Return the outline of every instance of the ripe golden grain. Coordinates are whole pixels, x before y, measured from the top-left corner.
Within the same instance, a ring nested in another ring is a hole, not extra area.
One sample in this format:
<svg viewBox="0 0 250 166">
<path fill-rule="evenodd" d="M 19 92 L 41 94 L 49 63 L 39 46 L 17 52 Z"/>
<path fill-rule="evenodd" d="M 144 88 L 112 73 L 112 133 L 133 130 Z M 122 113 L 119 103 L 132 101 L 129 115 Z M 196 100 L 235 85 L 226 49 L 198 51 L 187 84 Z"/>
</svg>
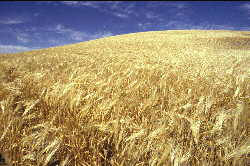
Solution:
<svg viewBox="0 0 250 166">
<path fill-rule="evenodd" d="M 0 152 L 9 150 L 8 164 L 42 166 L 58 164 L 62 166 L 70 165 L 150 165 L 154 166 L 167 165 L 235 165 L 247 166 L 250 162 L 249 153 L 250 109 L 250 36 L 248 31 L 224 31 L 179 30 L 173 31 L 143 32 L 109 37 L 76 44 L 15 54 L 0 54 Z"/>
</svg>

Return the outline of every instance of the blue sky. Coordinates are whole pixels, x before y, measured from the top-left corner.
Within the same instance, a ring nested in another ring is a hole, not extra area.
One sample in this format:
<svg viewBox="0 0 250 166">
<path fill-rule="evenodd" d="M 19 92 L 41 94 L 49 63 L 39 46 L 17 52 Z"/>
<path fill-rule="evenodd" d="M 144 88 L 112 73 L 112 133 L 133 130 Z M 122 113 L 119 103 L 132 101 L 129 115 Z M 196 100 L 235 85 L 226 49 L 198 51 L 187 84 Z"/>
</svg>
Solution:
<svg viewBox="0 0 250 166">
<path fill-rule="evenodd" d="M 45 48 L 81 42 L 109 36 L 147 31 L 175 30 L 190 29 L 219 30 L 233 30 L 250 31 L 250 2 L 244 1 L 221 1 L 203 1 L 199 2 L 193 1 L 141 1 L 81 1 L 54 1 L 34 2 L 30 1 L 24 2 L 0 2 L 0 53 L 7 53 L 20 52 L 35 49 Z"/>
</svg>

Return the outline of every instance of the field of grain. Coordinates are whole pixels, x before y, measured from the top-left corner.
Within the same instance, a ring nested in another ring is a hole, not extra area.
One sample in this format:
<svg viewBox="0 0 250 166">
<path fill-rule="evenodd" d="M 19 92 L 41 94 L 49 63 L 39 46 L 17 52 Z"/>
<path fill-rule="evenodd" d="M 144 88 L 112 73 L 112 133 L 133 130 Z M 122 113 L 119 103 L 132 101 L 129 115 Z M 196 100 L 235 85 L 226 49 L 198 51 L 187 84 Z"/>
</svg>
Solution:
<svg viewBox="0 0 250 166">
<path fill-rule="evenodd" d="M 168 31 L 153 31 L 114 36 L 75 44 L 14 54 L 0 54 L 0 153 L 2 157 L 2 163 L 18 166 L 84 166 L 90 165 L 96 166 L 197 166 L 245 166 L 250 165 L 250 31 L 239 31 L 172 30 Z"/>
</svg>

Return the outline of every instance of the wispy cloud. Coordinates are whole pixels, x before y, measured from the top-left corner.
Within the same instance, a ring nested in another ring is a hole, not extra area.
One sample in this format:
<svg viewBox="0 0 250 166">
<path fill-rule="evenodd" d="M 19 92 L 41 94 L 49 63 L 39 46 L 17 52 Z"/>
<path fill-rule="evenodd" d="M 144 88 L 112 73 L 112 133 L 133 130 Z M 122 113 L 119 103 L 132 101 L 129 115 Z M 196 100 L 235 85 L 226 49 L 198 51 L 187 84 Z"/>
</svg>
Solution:
<svg viewBox="0 0 250 166">
<path fill-rule="evenodd" d="M 139 29 L 145 30 L 151 28 L 149 29 L 164 30 L 170 29 L 175 30 L 197 30 L 235 30 L 237 29 L 233 26 L 228 24 L 228 25 L 213 24 L 213 23 L 206 22 L 202 22 L 198 24 L 191 21 L 190 20 L 186 21 L 179 19 L 173 19 L 171 20 L 167 20 L 162 22 L 154 23 L 151 22 L 139 23 L 137 25 Z M 238 27 L 238 30 L 246 30 L 250 29 L 250 28 L 246 27 L 242 27 L 239 29 Z"/>
<path fill-rule="evenodd" d="M 67 36 L 71 39 L 75 41 L 83 41 L 87 39 L 88 37 L 86 33 L 79 31 L 68 28 L 67 29 L 64 25 L 60 24 L 58 24 L 54 27 L 56 28 L 52 28 L 52 31 L 55 31 L 57 33 L 65 35 L 63 36 Z"/>
<path fill-rule="evenodd" d="M 161 17 L 160 16 L 154 13 L 149 11 L 150 12 L 147 12 L 145 13 L 145 17 L 148 19 L 153 19 Z"/>
<path fill-rule="evenodd" d="M 54 45 L 61 45 L 65 44 L 62 40 L 54 39 L 48 39 L 48 43 Z"/>
<path fill-rule="evenodd" d="M 127 14 L 116 12 L 111 13 L 115 16 L 122 18 L 128 18 L 129 16 Z"/>
<path fill-rule="evenodd" d="M 250 2 L 246 3 L 240 6 L 240 8 L 241 8 L 246 11 L 249 16 L 248 18 L 250 21 Z"/>
<path fill-rule="evenodd" d="M 104 37 L 106 37 L 114 35 L 112 32 L 106 31 L 98 32 L 94 33 L 90 33 L 81 31 L 75 30 L 69 27 L 65 27 L 65 26 L 61 24 L 57 24 L 55 27 L 49 28 L 48 29 L 48 30 L 56 33 L 60 35 L 62 35 L 57 39 L 53 38 L 48 40 L 51 44 L 61 45 L 66 44 L 71 41 L 72 42 L 81 42 L 89 40 L 92 40 Z"/>
<path fill-rule="evenodd" d="M 94 8 L 98 8 L 101 7 L 100 4 L 100 2 L 90 2 L 92 1 L 86 2 L 82 2 L 78 1 L 77 5 L 86 6 Z"/>
<path fill-rule="evenodd" d="M 78 42 L 82 42 L 90 40 L 92 40 L 104 37 L 113 36 L 114 34 L 108 30 L 98 31 L 94 33 L 92 33 L 80 30 L 77 30 L 71 27 L 59 23 L 51 26 L 37 27 L 38 26 L 33 27 L 31 26 L 28 28 L 19 29 L 14 27 L 9 27 L 4 29 L 0 29 L 0 37 L 3 33 L 5 37 L 10 36 L 16 40 L 14 44 L 5 46 L 0 48 L 2 52 L 6 52 L 6 50 L 14 50 L 9 52 L 15 52 L 15 50 L 25 50 L 27 49 L 24 47 L 18 46 L 23 44 L 26 45 L 31 45 L 29 46 L 33 48 L 36 46 L 42 47 L 42 48 L 61 45 L 70 44 Z"/>
<path fill-rule="evenodd" d="M 84 41 L 98 38 L 103 37 L 111 36 L 114 34 L 108 31 L 102 32 L 98 32 L 94 34 L 90 34 L 85 32 L 74 30 L 70 28 L 66 28 L 65 26 L 61 24 L 57 24 L 55 28 L 54 29 L 55 32 L 61 34 L 65 35 L 63 36 L 67 36 L 71 39 L 75 41 Z"/>
<path fill-rule="evenodd" d="M 86 1 L 62 1 L 59 3 L 66 5 L 74 7 L 89 6 L 87 7 L 97 8 L 101 7 L 100 4 L 101 3 L 103 2 Z"/>
<path fill-rule="evenodd" d="M 102 31 L 104 32 L 99 32 L 95 34 L 91 35 L 90 34 L 90 38 L 95 39 L 107 37 L 115 35 L 111 32 L 107 31 Z"/>
<path fill-rule="evenodd" d="M 176 20 L 172 20 L 170 21 L 166 24 L 165 25 L 164 27 L 174 29 L 180 29 L 178 30 L 184 29 L 182 30 L 186 29 L 209 30 L 234 30 L 236 29 L 232 26 L 228 25 L 224 25 L 212 24 L 207 22 L 203 22 L 199 24 L 196 24 L 188 23 Z"/>
<path fill-rule="evenodd" d="M 66 5 L 74 7 L 82 7 L 82 6 L 94 8 L 102 12 L 108 13 L 114 16 L 121 18 L 128 18 L 132 16 L 138 16 L 138 10 L 142 9 L 141 7 L 145 8 L 145 12 L 143 13 L 142 13 L 147 19 L 151 19 L 159 17 L 159 15 L 158 15 L 153 12 L 149 10 L 149 8 L 160 7 L 166 7 L 177 10 L 181 11 L 185 8 L 189 8 L 188 7 L 185 2 L 156 2 L 158 3 L 152 2 L 148 2 L 142 5 L 140 3 L 142 2 L 132 2 L 112 1 L 99 2 L 95 1 L 84 1 L 86 2 L 78 1 L 62 1 L 59 3 Z"/>
<path fill-rule="evenodd" d="M 10 18 L 6 17 L 8 18 L 1 18 L 0 20 L 0 24 L 8 24 L 6 25 L 17 24 L 24 23 L 24 20 L 23 20 L 19 18 Z"/>
<path fill-rule="evenodd" d="M 40 14 L 41 13 L 37 12 L 32 15 L 35 17 L 36 17 L 40 15 Z"/>
<path fill-rule="evenodd" d="M 119 5 L 120 4 L 123 2 L 115 1 L 117 2 L 111 1 L 107 1 L 105 2 L 111 3 L 110 6 L 111 9 L 119 9 L 120 8 Z"/>
<path fill-rule="evenodd" d="M 229 23 L 225 25 L 223 24 L 219 24 L 214 22 L 210 22 L 202 21 L 199 23 L 193 21 L 195 15 L 189 7 L 188 3 L 184 2 L 183 3 L 175 2 L 161 2 L 157 3 L 151 2 L 150 5 L 147 5 L 146 8 L 150 8 L 153 10 L 149 12 L 146 12 L 148 9 L 145 10 L 145 17 L 149 19 L 148 20 L 139 22 L 137 25 L 140 30 L 145 30 L 149 29 L 151 30 L 155 29 L 156 30 L 177 29 L 181 30 L 190 29 L 215 30 L 236 30 L 235 26 Z M 164 15 L 163 14 L 163 13 L 157 17 L 153 18 L 153 13 L 150 12 L 154 11 L 154 7 L 161 7 L 159 6 L 166 8 Z M 250 7 L 250 5 L 245 5 L 245 9 L 246 8 Z M 245 27 L 241 27 L 240 30 L 245 29 L 247 28 Z"/>
<path fill-rule="evenodd" d="M 26 33 L 17 33 L 16 36 L 17 40 L 23 43 L 27 43 L 31 41 L 30 37 L 31 36 Z"/>
<path fill-rule="evenodd" d="M 174 4 L 173 7 L 175 7 L 179 9 L 182 9 L 187 7 L 187 5 L 179 3 L 178 4 Z"/>
<path fill-rule="evenodd" d="M 100 11 L 111 14 L 111 15 L 122 18 L 128 18 L 130 15 L 135 14 L 134 8 L 135 6 L 134 2 L 129 4 L 122 4 L 125 2 L 113 1 L 98 2 L 92 1 L 84 1 L 86 2 L 78 1 L 62 1 L 61 3 L 65 5 L 71 6 L 74 7 L 80 7 L 84 6 L 94 8 Z"/>
<path fill-rule="evenodd" d="M 250 31 L 250 27 L 248 26 L 243 26 L 239 28 L 236 30 L 245 31 Z"/>
<path fill-rule="evenodd" d="M 107 6 L 105 7 L 110 7 L 111 9 L 115 9 L 120 6 L 117 5 L 121 3 L 122 2 L 116 1 L 117 2 L 111 1 L 100 2 L 94 1 L 62 1 L 59 3 L 63 4 L 76 7 L 85 6 L 91 7 L 94 8 L 99 8 L 103 7 Z"/>
<path fill-rule="evenodd" d="M 241 6 L 241 7 L 250 11 L 250 3 L 246 3 Z"/>
<path fill-rule="evenodd" d="M 0 53 L 15 53 L 19 52 L 28 51 L 32 49 L 32 48 L 22 46 L 14 45 L 0 45 Z"/>
<path fill-rule="evenodd" d="M 76 5 L 81 1 L 61 1 L 61 3 L 68 5 Z"/>
<path fill-rule="evenodd" d="M 136 25 L 140 28 L 139 29 L 145 30 L 153 26 L 153 23 L 149 22 L 144 22 L 146 23 L 139 23 Z"/>
<path fill-rule="evenodd" d="M 14 27 L 10 26 L 5 26 L 8 28 L 4 28 L 4 26 L 0 31 L 0 37 L 2 34 L 2 38 L 4 35 L 6 39 L 7 36 L 7 40 L 11 38 L 13 40 L 17 40 L 14 42 L 17 42 L 21 44 L 26 44 L 30 42 L 31 42 L 34 37 L 34 35 L 33 31 L 31 31 L 32 27 L 31 26 L 27 27 L 28 31 L 26 31 L 26 28 L 17 28 L 15 25 Z M 30 31 L 31 33 L 32 32 L 33 34 L 31 35 Z"/>
<path fill-rule="evenodd" d="M 146 7 L 149 8 L 153 8 L 164 7 L 168 7 L 181 9 L 186 8 L 188 7 L 187 2 L 180 2 L 170 1 L 164 2 L 166 1 L 162 2 L 164 1 L 150 1 L 152 2 L 147 2 L 147 3 Z"/>
</svg>

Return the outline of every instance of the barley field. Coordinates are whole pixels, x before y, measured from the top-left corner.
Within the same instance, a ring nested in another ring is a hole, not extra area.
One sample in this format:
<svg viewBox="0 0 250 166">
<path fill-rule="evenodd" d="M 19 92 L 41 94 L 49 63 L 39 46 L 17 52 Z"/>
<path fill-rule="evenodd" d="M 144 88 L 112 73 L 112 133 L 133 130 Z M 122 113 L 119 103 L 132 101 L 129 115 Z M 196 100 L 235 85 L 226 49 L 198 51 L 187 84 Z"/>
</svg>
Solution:
<svg viewBox="0 0 250 166">
<path fill-rule="evenodd" d="M 0 54 L 0 159 L 0 163 L 11 166 L 138 166 L 250 166 L 250 31 L 204 30 L 169 30 L 167 31 L 152 31 L 113 36 L 74 44 L 13 54 Z"/>
</svg>

